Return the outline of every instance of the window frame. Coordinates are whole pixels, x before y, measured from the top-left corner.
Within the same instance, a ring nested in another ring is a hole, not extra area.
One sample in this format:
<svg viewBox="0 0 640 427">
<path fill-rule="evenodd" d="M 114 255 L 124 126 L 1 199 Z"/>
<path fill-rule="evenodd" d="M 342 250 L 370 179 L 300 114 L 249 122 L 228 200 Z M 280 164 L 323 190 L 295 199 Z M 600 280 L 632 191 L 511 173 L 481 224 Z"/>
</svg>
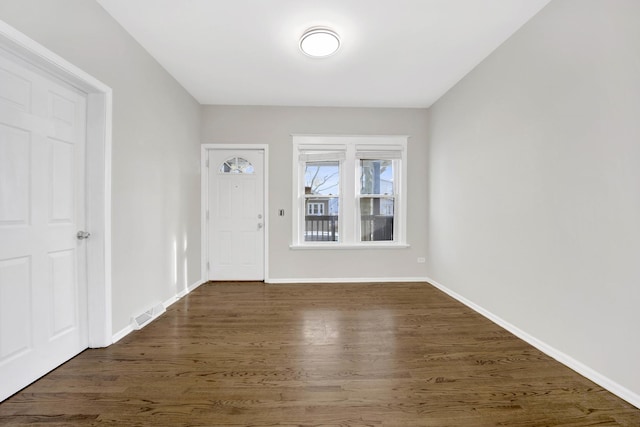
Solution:
<svg viewBox="0 0 640 427">
<path fill-rule="evenodd" d="M 402 248 L 409 247 L 406 240 L 407 210 L 407 156 L 408 136 L 402 135 L 350 136 L 317 135 L 293 135 L 292 216 L 292 238 L 290 248 L 295 249 L 327 249 Z M 325 153 L 328 160 L 332 153 L 345 153 L 335 158 L 339 163 L 340 181 L 338 199 L 339 208 L 338 221 L 340 231 L 337 241 L 304 241 L 306 208 L 305 207 L 305 163 L 309 161 L 308 156 L 323 156 L 317 153 Z M 372 160 L 392 160 L 394 177 L 394 217 L 393 240 L 375 241 L 361 241 L 360 199 L 371 195 L 360 195 L 361 158 L 357 155 L 365 152 L 378 156 Z M 390 157 L 384 157 L 386 152 Z"/>
</svg>

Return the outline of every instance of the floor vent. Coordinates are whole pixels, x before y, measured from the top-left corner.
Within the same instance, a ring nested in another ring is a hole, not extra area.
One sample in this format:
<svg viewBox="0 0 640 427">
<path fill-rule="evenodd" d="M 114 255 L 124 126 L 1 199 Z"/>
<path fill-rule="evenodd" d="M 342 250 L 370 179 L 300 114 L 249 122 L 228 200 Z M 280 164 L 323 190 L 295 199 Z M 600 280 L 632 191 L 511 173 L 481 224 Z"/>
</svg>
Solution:
<svg viewBox="0 0 640 427">
<path fill-rule="evenodd" d="M 158 317 L 166 311 L 165 307 L 161 304 L 157 304 L 157 305 L 135 317 L 134 316 L 133 322 L 133 326 L 135 330 L 139 330 Z"/>
</svg>

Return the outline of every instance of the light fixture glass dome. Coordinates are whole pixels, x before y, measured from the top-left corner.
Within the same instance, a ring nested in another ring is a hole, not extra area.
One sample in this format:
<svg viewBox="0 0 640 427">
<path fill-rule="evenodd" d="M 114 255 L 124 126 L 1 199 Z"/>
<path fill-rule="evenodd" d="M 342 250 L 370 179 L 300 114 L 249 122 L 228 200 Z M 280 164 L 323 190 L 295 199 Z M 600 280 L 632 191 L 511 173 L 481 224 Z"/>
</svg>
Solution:
<svg viewBox="0 0 640 427">
<path fill-rule="evenodd" d="M 337 33 L 330 29 L 322 27 L 314 27 L 307 30 L 302 36 L 300 40 L 300 49 L 307 55 L 313 57 L 325 57 L 333 54 L 340 48 L 340 39 Z"/>
</svg>

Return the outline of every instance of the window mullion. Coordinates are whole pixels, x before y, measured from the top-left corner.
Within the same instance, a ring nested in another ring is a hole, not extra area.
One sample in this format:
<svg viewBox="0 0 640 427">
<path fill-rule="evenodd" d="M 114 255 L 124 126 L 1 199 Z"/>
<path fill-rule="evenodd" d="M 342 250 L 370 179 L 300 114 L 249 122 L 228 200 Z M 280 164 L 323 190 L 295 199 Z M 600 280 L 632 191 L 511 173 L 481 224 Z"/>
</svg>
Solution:
<svg viewBox="0 0 640 427">
<path fill-rule="evenodd" d="M 354 154 L 355 148 L 352 144 L 347 147 L 346 159 L 344 161 L 344 166 L 341 171 L 343 184 L 341 188 L 342 194 L 342 221 L 343 227 L 342 242 L 346 244 L 354 244 L 356 241 L 356 208 L 355 204 L 356 194 L 356 174 L 357 174 Z"/>
<path fill-rule="evenodd" d="M 304 242 L 304 238 L 305 216 L 306 212 L 305 211 L 306 197 L 304 189 L 304 169 L 305 163 L 302 161 L 298 161 L 298 183 L 297 187 L 298 199 L 298 225 L 297 238 L 299 243 Z"/>
</svg>

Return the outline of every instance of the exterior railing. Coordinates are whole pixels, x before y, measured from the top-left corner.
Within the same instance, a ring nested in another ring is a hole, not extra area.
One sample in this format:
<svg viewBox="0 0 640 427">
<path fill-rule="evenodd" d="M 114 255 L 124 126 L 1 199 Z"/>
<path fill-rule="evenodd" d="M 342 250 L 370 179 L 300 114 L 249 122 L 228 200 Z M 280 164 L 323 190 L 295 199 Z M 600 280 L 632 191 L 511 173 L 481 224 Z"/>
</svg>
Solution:
<svg viewBox="0 0 640 427">
<path fill-rule="evenodd" d="M 305 218 L 305 241 L 338 241 L 338 216 L 307 215 Z"/>
<path fill-rule="evenodd" d="M 339 236 L 338 221 L 338 216 L 307 215 L 305 218 L 305 241 L 337 241 Z M 393 241 L 393 216 L 381 215 L 363 215 L 361 218 L 361 241 Z"/>
<path fill-rule="evenodd" d="M 393 241 L 393 216 L 381 215 L 363 215 L 361 218 L 361 241 Z"/>
</svg>

